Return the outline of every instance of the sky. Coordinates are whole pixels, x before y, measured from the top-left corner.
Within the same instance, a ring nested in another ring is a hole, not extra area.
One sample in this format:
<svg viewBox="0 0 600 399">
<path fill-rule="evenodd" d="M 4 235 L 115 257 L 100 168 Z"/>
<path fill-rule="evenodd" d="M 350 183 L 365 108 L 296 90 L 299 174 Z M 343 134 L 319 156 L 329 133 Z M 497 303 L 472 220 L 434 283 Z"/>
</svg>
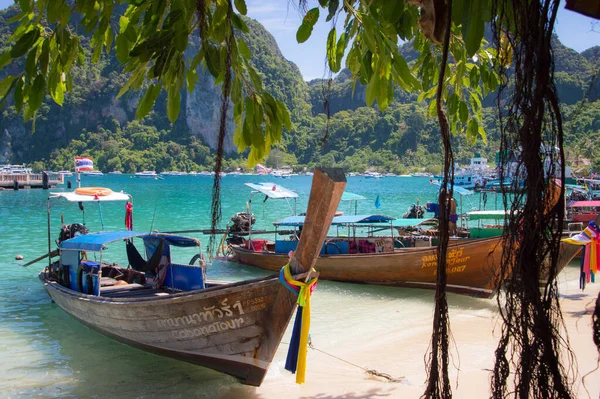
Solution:
<svg viewBox="0 0 600 399">
<path fill-rule="evenodd" d="M 331 23 L 325 22 L 326 10 L 321 10 L 321 17 L 307 42 L 299 45 L 296 41 L 296 31 L 301 22 L 302 17 L 296 6 L 297 0 L 246 0 L 248 11 L 247 16 L 257 20 L 263 24 L 267 30 L 273 34 L 285 58 L 295 63 L 299 68 L 305 80 L 325 77 L 325 46 L 327 35 L 331 27 Z M 561 5 L 557 20 L 555 30 L 563 44 L 579 52 L 600 44 L 600 21 L 564 9 L 564 0 Z M 0 0 L 0 10 L 12 4 L 14 0 Z M 318 4 L 317 0 L 308 0 L 309 8 L 314 7 Z"/>
</svg>

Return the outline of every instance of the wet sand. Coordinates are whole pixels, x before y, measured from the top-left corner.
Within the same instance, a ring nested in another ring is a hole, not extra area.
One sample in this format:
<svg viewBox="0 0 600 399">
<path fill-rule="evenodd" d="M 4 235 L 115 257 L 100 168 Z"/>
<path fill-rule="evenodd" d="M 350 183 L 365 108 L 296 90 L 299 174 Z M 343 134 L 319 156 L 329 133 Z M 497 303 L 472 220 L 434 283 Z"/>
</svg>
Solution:
<svg viewBox="0 0 600 399">
<path fill-rule="evenodd" d="M 432 326 L 430 317 L 429 323 L 421 321 L 410 329 L 377 330 L 375 334 L 370 335 L 370 327 L 358 334 L 347 337 L 330 345 L 322 330 L 316 333 L 321 339 L 313 337 L 315 349 L 309 350 L 306 383 L 302 385 L 295 384 L 295 376 L 282 369 L 288 345 L 283 344 L 278 351 L 273 364 L 262 386 L 258 388 L 238 386 L 224 392 L 222 397 L 229 398 L 249 397 L 254 398 L 338 398 L 342 399 L 369 398 L 419 398 L 423 392 L 426 378 L 424 355 L 428 349 Z M 453 398 L 481 398 L 490 397 L 490 378 L 501 325 L 496 308 L 496 300 L 479 300 L 473 308 L 454 306 L 450 297 L 450 319 L 454 342 L 450 369 Z M 596 298 L 600 289 L 600 284 L 588 284 L 584 292 L 579 291 L 576 280 L 564 281 L 559 280 L 562 310 L 571 345 L 576 357 L 577 376 L 573 389 L 578 398 L 598 398 L 600 391 L 600 370 L 597 370 L 598 352 L 592 340 L 592 314 Z M 402 382 L 390 382 L 383 378 L 370 375 L 358 366 L 388 374 L 395 378 L 402 378 Z M 330 333 L 336 334 L 334 326 Z M 400 317 L 400 313 L 389 317 Z"/>
</svg>

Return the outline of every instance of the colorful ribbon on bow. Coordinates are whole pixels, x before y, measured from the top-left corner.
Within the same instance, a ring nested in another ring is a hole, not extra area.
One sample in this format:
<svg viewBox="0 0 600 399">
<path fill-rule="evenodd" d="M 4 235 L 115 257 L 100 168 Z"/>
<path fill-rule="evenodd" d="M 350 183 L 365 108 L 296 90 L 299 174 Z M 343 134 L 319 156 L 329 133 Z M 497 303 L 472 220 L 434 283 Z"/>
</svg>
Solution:
<svg viewBox="0 0 600 399">
<path fill-rule="evenodd" d="M 583 246 L 580 267 L 580 288 L 585 289 L 585 283 L 594 282 L 596 274 L 600 265 L 600 228 L 592 220 L 587 227 L 580 233 L 572 237 L 565 238 L 561 241 L 576 245 Z"/>
<path fill-rule="evenodd" d="M 292 292 L 298 296 L 297 302 L 299 306 L 296 315 L 290 344 L 286 360 L 285 369 L 296 374 L 296 383 L 300 384 L 305 383 L 306 361 L 310 324 L 310 298 L 312 293 L 316 287 L 318 277 L 313 278 L 305 283 L 294 279 L 291 273 L 289 262 L 281 269 L 279 278 L 281 283 Z"/>
</svg>

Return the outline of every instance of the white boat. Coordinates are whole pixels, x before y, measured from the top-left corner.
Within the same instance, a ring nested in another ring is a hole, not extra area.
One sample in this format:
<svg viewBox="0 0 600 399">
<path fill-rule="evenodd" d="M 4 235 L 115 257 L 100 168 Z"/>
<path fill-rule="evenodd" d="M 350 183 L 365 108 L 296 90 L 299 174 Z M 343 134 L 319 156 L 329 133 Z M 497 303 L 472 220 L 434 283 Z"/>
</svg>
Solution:
<svg viewBox="0 0 600 399">
<path fill-rule="evenodd" d="M 73 175 L 71 171 L 66 170 L 63 170 L 56 172 L 60 175 L 64 175 L 62 176 L 68 177 Z"/>
<path fill-rule="evenodd" d="M 187 173 L 182 171 L 169 171 L 165 172 L 161 172 L 160 175 L 165 176 L 183 176 L 187 175 Z"/>
<path fill-rule="evenodd" d="M 140 178 L 157 178 L 160 176 L 154 171 L 141 171 L 143 172 L 138 172 L 134 174 L 135 177 Z"/>
<path fill-rule="evenodd" d="M 114 175 L 121 175 L 122 173 L 121 171 L 117 170 L 113 171 L 112 171 L 107 174 Z"/>
<path fill-rule="evenodd" d="M 377 179 L 381 178 L 382 176 L 380 173 L 376 172 L 365 172 L 363 176 L 366 178 L 370 178 Z"/>
<path fill-rule="evenodd" d="M 88 176 L 95 176 L 97 177 L 105 175 L 102 173 L 104 172 L 98 171 L 93 170 L 91 171 L 79 172 L 83 175 Z"/>
<path fill-rule="evenodd" d="M 32 172 L 32 168 L 26 167 L 25 164 L 19 165 L 13 165 L 8 164 L 4 165 L 0 165 L 0 174 L 31 174 Z"/>
</svg>

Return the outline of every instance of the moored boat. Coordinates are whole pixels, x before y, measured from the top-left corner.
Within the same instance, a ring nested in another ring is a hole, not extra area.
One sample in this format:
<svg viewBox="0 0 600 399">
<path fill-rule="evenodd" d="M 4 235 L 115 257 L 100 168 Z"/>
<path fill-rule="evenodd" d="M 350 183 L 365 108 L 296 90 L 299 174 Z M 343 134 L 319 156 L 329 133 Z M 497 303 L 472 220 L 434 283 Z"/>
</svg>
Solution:
<svg viewBox="0 0 600 399">
<path fill-rule="evenodd" d="M 333 218 L 332 225 L 344 230 L 346 227 L 351 234 L 346 236 L 330 237 L 326 240 L 316 265 L 322 279 L 336 281 L 427 288 L 435 288 L 436 280 L 437 250 L 437 238 L 431 235 L 421 234 L 406 236 L 393 235 L 394 227 L 390 225 L 388 234 L 381 236 L 370 235 L 362 236 L 352 236 L 352 232 L 361 226 L 369 228 L 373 231 L 381 231 L 391 219 L 380 215 L 356 215 L 350 217 L 342 216 Z M 501 236 L 485 239 L 452 239 L 449 244 L 448 255 L 448 291 L 483 297 L 491 297 L 501 285 L 498 266 L 502 255 Z M 279 270 L 285 262 L 288 252 L 295 249 L 295 240 L 276 240 L 271 244 L 262 240 L 252 240 L 230 245 L 231 261 L 254 266 L 269 270 Z M 276 227 L 303 227 L 302 216 L 288 218 L 275 223 Z"/>
<path fill-rule="evenodd" d="M 104 175 L 103 172 L 95 170 L 90 170 L 88 171 L 84 171 L 80 172 L 81 174 L 85 176 L 100 177 Z"/>
<path fill-rule="evenodd" d="M 364 215 L 336 216 L 331 223 L 338 230 L 336 235 L 330 235 L 326 240 L 316 264 L 322 279 L 346 282 L 426 288 L 436 288 L 437 242 L 437 219 L 404 219 L 394 222 L 394 218 L 381 215 Z M 447 259 L 448 291 L 482 297 L 492 297 L 502 285 L 504 278 L 500 275 L 503 250 L 502 235 L 506 211 L 467 211 L 465 218 L 471 221 L 471 226 L 465 224 L 457 229 L 457 234 L 450 239 Z M 302 216 L 291 216 L 275 222 L 275 239 L 271 241 L 256 237 L 249 231 L 242 237 L 235 233 L 230 234 L 228 241 L 228 260 L 269 270 L 277 270 L 284 264 L 288 252 L 296 249 L 297 239 L 303 235 L 304 220 Z M 559 272 L 577 253 L 566 244 L 561 244 L 561 255 L 559 263 Z M 279 228 L 294 229 L 292 234 L 286 231 L 288 238 L 282 239 L 278 232 Z M 456 187 L 457 192 L 465 195 L 472 195 L 472 192 Z"/>
<path fill-rule="evenodd" d="M 151 178 L 155 179 L 159 178 L 159 175 L 154 171 L 143 171 L 141 172 L 137 172 L 133 175 L 137 178 Z"/>
<path fill-rule="evenodd" d="M 135 232 L 131 230 L 78 235 L 87 232 L 83 225 L 63 225 L 58 249 L 51 250 L 50 201 L 61 197 L 73 203 L 117 201 L 132 201 L 128 195 L 103 188 L 84 188 L 72 193 L 55 193 L 48 198 L 48 265 L 39 276 L 53 301 L 70 315 L 98 332 L 143 350 L 204 366 L 235 376 L 243 383 L 257 386 L 261 384 L 296 306 L 296 296 L 274 276 L 232 283 L 213 282 L 205 278 L 205 265 L 175 263 L 172 252 L 175 247 L 201 247 L 197 239 L 169 234 Z M 315 173 L 307 217 L 312 222 L 295 255 L 290 260 L 290 279 L 303 281 L 313 266 L 344 188 L 345 182 L 341 170 L 325 170 Z M 106 261 L 103 251 L 110 245 L 120 245 L 124 240 L 129 267 Z M 147 257 L 142 257 L 133 244 L 134 239 L 142 239 Z M 58 255 L 59 259 L 52 263 L 51 258 Z M 188 263 L 195 263 L 196 256 Z M 94 262 L 88 260 L 94 254 Z"/>
</svg>

